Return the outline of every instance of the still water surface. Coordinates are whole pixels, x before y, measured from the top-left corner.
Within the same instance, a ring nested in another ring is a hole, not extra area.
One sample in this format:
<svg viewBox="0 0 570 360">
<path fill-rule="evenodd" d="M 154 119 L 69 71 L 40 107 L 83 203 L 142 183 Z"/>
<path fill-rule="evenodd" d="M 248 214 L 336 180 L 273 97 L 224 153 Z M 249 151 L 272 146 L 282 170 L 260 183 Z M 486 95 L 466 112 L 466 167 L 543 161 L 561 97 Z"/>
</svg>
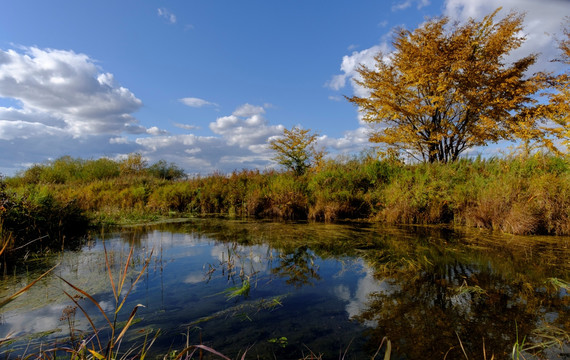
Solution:
<svg viewBox="0 0 570 360">
<path fill-rule="evenodd" d="M 112 314 L 115 304 L 105 263 L 105 248 L 116 279 L 132 245 L 135 249 L 125 287 L 129 288 L 149 256 L 149 266 L 128 297 L 118 319 L 123 322 L 138 303 L 142 305 L 122 347 L 126 349 L 141 343 L 146 332 L 162 330 L 152 348 L 158 355 L 184 348 L 185 344 L 205 344 L 235 359 L 248 348 L 248 358 L 297 359 L 314 353 L 326 359 L 360 359 L 373 357 L 385 336 L 392 342 L 392 359 L 464 359 L 461 344 L 471 358 L 481 359 L 494 353 L 496 359 L 509 358 L 513 345 L 526 336 L 527 345 L 563 336 L 570 328 L 570 297 L 567 286 L 570 279 L 570 238 L 500 236 L 478 231 L 419 227 L 398 228 L 360 224 L 325 224 L 256 222 L 203 219 L 173 224 L 125 229 L 115 233 L 93 235 L 81 250 L 53 256 L 43 267 L 59 264 L 53 273 L 90 293 L 108 314 Z M 76 293 L 55 276 L 49 276 L 0 312 L 0 338 L 10 335 L 18 341 L 0 349 L 14 357 L 24 351 L 25 346 L 66 341 L 71 325 L 78 333 L 89 334 L 90 328 L 84 316 L 62 292 Z M 41 270 L 28 268 L 26 273 L 17 268 L 14 274 L 4 276 L 0 296 L 14 293 Z M 100 328 L 104 323 L 96 308 L 85 298 L 80 303 Z M 568 341 L 547 351 L 544 356 L 554 358 L 569 351 Z M 376 358 L 383 358 L 384 346 Z"/>
</svg>

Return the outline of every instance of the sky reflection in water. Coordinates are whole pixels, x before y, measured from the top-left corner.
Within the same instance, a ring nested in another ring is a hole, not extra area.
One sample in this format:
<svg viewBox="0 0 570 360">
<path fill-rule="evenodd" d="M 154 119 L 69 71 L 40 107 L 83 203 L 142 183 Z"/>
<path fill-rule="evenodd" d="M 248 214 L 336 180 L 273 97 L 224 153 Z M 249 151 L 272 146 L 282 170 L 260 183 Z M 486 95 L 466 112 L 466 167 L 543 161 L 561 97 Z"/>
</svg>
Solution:
<svg viewBox="0 0 570 360">
<path fill-rule="evenodd" d="M 482 358 L 484 340 L 486 352 L 500 358 L 510 352 L 518 331 L 520 336 L 528 335 L 544 324 L 562 329 L 569 329 L 569 297 L 566 291 L 549 285 L 548 278 L 568 279 L 569 267 L 568 238 L 557 238 L 555 243 L 534 238 L 532 244 L 513 237 L 496 239 L 485 233 L 466 234 L 438 229 L 414 228 L 378 228 L 361 225 L 290 224 L 210 220 L 201 220 L 182 224 L 164 225 L 158 228 L 134 228 L 94 239 L 80 252 L 69 252 L 52 262 L 61 262 L 55 273 L 92 294 L 110 314 L 114 303 L 105 268 L 102 237 L 112 262 L 117 268 L 126 258 L 131 242 L 135 247 L 134 267 L 126 282 L 134 280 L 137 271 L 153 248 L 153 256 L 148 269 L 129 297 L 120 320 L 124 320 L 136 304 L 144 305 L 136 315 L 141 320 L 130 329 L 125 348 L 141 341 L 142 330 L 162 330 L 153 348 L 157 353 L 183 348 L 188 334 L 191 345 L 202 342 L 231 357 L 249 348 L 250 357 L 298 358 L 313 351 L 334 359 L 347 349 L 347 358 L 371 357 L 385 335 L 393 342 L 393 354 L 409 359 L 428 354 L 433 358 L 460 358 L 459 338 L 471 356 Z M 36 334 L 36 341 L 54 341 L 42 332 L 58 331 L 50 336 L 68 336 L 68 322 L 61 320 L 62 312 L 71 302 L 61 292 L 68 287 L 52 276 L 1 311 L 0 338 L 10 334 L 28 344 L 31 334 Z M 18 288 L 17 275 L 5 279 L 6 294 Z M 88 324 L 78 310 L 75 319 L 77 329 L 88 331 Z M 81 301 L 92 316 L 97 311 L 87 300 Z M 287 342 L 279 344 L 269 341 L 286 336 Z M 103 320 L 93 316 L 101 325 Z"/>
</svg>

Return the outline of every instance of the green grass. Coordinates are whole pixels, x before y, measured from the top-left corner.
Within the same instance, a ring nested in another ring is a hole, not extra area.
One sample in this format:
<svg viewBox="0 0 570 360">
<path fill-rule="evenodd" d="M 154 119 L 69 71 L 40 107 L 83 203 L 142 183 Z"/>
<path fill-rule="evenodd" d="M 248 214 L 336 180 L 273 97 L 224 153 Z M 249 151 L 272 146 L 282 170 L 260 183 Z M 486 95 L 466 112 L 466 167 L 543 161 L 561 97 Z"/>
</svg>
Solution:
<svg viewBox="0 0 570 360">
<path fill-rule="evenodd" d="M 0 217 L 6 234 L 10 233 L 26 242 L 47 234 L 55 241 L 61 233 L 85 225 L 85 218 L 92 224 L 117 224 L 150 222 L 172 217 L 218 215 L 224 216 L 327 221 L 358 219 L 396 224 L 445 224 L 484 228 L 515 234 L 570 235 L 570 157 L 539 154 L 525 158 L 519 157 L 461 159 L 450 164 L 406 164 L 393 159 L 377 160 L 367 157 L 329 160 L 302 176 L 295 176 L 289 172 L 242 170 L 227 175 L 219 173 L 182 180 L 175 165 L 162 162 L 149 166 L 136 154 L 118 163 L 109 159 L 83 160 L 65 157 L 44 165 L 36 165 L 14 177 L 2 180 Z"/>
</svg>

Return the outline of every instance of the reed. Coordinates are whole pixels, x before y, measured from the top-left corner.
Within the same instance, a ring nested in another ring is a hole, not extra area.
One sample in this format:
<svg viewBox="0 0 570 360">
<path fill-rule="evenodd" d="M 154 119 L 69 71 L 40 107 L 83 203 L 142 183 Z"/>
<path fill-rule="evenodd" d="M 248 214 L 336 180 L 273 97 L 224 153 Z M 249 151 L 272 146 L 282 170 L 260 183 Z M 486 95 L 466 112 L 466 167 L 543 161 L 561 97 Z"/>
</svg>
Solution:
<svg viewBox="0 0 570 360">
<path fill-rule="evenodd" d="M 332 159 L 302 176 L 293 176 L 288 172 L 244 170 L 226 174 L 218 173 L 186 179 L 169 175 L 169 165 L 163 162 L 153 169 L 135 158 L 129 163 L 110 164 L 108 159 L 97 164 L 99 170 L 82 171 L 93 175 L 71 176 L 68 169 L 84 169 L 96 162 L 63 158 L 47 165 L 38 165 L 5 182 L 13 198 L 48 209 L 69 209 L 68 215 L 81 213 L 89 216 L 92 222 L 101 224 L 146 221 L 161 217 L 221 215 L 225 216 L 327 221 L 361 219 L 397 224 L 446 224 L 485 228 L 513 234 L 537 234 L 570 235 L 570 157 L 540 154 L 524 157 L 512 155 L 501 158 L 484 158 L 463 159 L 447 164 L 407 164 L 392 158 L 378 160 L 368 156 Z M 117 167 L 118 172 L 103 170 Z M 60 175 L 43 175 L 53 171 Z"/>
<path fill-rule="evenodd" d="M 80 309 L 89 323 L 93 331 L 92 341 L 83 341 L 79 347 L 65 347 L 53 350 L 64 351 L 70 353 L 72 358 L 84 358 L 86 353 L 85 350 L 97 359 L 115 359 L 119 358 L 121 342 L 130 326 L 132 325 L 139 307 L 144 307 L 140 304 L 136 305 L 132 310 L 124 325 L 118 323 L 119 314 L 125 303 L 129 295 L 147 269 L 151 259 L 153 251 L 151 250 L 149 257 L 145 260 L 142 267 L 124 294 L 123 292 L 131 263 L 134 247 L 132 245 L 123 266 L 120 266 L 119 276 L 116 280 L 113 274 L 113 267 L 106 247 L 104 247 L 105 257 L 105 263 L 115 303 L 114 310 L 110 316 L 104 311 L 100 303 L 96 300 L 90 294 L 66 280 L 60 277 L 61 280 L 79 294 L 93 303 L 104 319 L 110 331 L 109 339 L 106 343 L 101 341 L 100 334 L 101 330 L 96 327 L 92 317 L 79 302 L 76 297 L 64 290 L 65 295 Z M 148 350 L 146 340 L 135 357 L 139 358 L 144 358 Z M 130 351 L 126 353 L 130 355 Z"/>
</svg>

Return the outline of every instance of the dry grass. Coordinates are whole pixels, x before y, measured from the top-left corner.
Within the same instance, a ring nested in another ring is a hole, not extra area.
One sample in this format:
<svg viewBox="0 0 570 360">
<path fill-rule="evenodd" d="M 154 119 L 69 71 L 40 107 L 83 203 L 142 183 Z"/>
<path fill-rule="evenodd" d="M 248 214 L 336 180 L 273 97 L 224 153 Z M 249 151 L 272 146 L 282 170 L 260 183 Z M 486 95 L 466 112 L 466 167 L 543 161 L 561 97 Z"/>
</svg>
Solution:
<svg viewBox="0 0 570 360">
<path fill-rule="evenodd" d="M 227 175 L 219 173 L 185 180 L 166 180 L 145 174 L 110 177 L 80 182 L 26 182 L 32 175 L 7 180 L 10 190 L 18 195 L 27 193 L 50 195 L 56 203 L 66 204 L 74 201 L 81 210 L 104 222 L 122 222 L 126 219 L 149 216 L 170 216 L 180 214 L 206 215 L 216 214 L 234 217 L 251 217 L 329 221 L 348 219 L 366 219 L 396 224 L 458 224 L 518 234 L 539 234 L 570 235 L 570 158 L 538 154 L 527 158 L 514 157 L 470 160 L 464 159 L 448 164 L 405 164 L 394 161 L 377 161 L 369 158 L 329 160 L 317 170 L 298 177 L 286 172 L 244 170 Z"/>
</svg>

